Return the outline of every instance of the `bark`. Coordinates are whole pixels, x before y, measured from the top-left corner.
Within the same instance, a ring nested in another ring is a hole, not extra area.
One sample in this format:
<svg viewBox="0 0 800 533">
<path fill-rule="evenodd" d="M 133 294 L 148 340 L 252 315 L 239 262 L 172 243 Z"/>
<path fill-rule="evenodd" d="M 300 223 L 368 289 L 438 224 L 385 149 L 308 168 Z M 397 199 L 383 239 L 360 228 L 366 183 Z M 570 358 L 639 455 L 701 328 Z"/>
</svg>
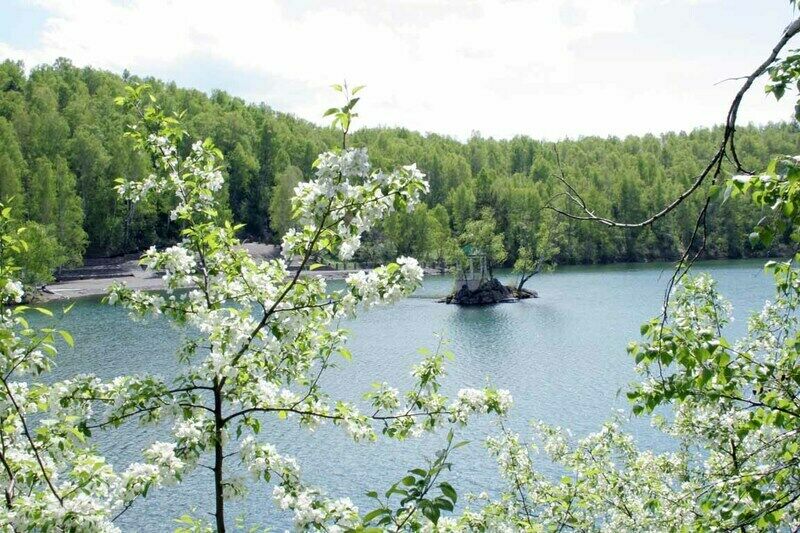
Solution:
<svg viewBox="0 0 800 533">
<path fill-rule="evenodd" d="M 223 489 L 223 463 L 224 457 L 222 445 L 222 432 L 224 424 L 222 413 L 222 397 L 220 385 L 216 384 L 214 388 L 215 439 L 214 446 L 214 477 L 215 499 L 215 510 L 216 528 L 218 533 L 225 533 L 225 528 Z"/>
</svg>

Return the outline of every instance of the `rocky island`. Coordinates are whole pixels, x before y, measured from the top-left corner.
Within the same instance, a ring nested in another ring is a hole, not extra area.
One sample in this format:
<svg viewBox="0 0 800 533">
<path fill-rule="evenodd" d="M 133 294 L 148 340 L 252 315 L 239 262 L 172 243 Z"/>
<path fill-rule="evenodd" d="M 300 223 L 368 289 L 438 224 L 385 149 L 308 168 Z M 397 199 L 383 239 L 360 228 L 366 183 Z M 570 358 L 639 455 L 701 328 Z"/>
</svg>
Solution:
<svg viewBox="0 0 800 533">
<path fill-rule="evenodd" d="M 470 246 L 466 246 L 464 250 L 467 261 L 464 268 L 457 270 L 453 293 L 442 299 L 441 303 L 469 306 L 480 305 L 489 305 L 501 303 L 511 303 L 519 300 L 539 297 L 536 292 L 525 289 L 520 286 L 514 287 L 505 285 L 492 275 L 491 271 L 488 267 L 485 254 Z"/>
<path fill-rule="evenodd" d="M 508 286 L 503 284 L 496 278 L 492 278 L 481 283 L 473 289 L 470 289 L 468 284 L 464 284 L 457 291 L 441 300 L 442 303 L 470 306 L 475 305 L 488 305 L 500 303 L 510 303 L 515 302 L 521 299 L 537 298 L 538 294 L 534 291 L 523 289 L 519 290 L 515 287 Z"/>
</svg>

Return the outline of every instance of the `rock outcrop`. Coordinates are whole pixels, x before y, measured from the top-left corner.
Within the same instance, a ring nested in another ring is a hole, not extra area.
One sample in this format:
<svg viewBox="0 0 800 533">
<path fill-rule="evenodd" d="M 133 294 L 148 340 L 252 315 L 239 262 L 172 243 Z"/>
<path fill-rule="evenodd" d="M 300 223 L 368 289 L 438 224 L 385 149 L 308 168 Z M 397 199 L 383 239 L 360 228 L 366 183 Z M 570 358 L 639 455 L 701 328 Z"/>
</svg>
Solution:
<svg viewBox="0 0 800 533">
<path fill-rule="evenodd" d="M 469 290 L 466 285 L 462 286 L 458 291 L 442 300 L 443 303 L 469 306 L 476 305 L 488 305 L 500 303 L 505 303 L 538 296 L 534 291 L 529 291 L 525 289 L 518 291 L 514 288 L 503 285 L 498 279 L 494 278 L 485 282 L 474 290 Z"/>
</svg>

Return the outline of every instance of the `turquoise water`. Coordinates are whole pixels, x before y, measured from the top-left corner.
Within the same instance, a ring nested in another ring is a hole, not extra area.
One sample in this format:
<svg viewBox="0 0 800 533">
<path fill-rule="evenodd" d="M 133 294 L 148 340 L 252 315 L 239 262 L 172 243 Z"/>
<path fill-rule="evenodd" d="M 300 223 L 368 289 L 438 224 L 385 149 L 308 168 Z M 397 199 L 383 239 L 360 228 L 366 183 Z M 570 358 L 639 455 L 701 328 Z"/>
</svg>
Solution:
<svg viewBox="0 0 800 533">
<path fill-rule="evenodd" d="M 639 324 L 658 313 L 671 270 L 669 264 L 595 267 L 567 267 L 532 279 L 528 286 L 538 291 L 541 298 L 483 308 L 462 308 L 435 303 L 453 284 L 448 277 L 430 277 L 414 296 L 393 307 L 373 310 L 344 325 L 352 331 L 349 345 L 354 358 L 326 376 L 324 382 L 334 397 L 357 401 L 373 382 L 384 380 L 402 388 L 411 382 L 407 372 L 419 358 L 418 347 L 435 348 L 438 333 L 449 338 L 457 359 L 449 363 L 444 389 L 447 394 L 466 386 L 478 387 L 488 382 L 511 390 L 516 403 L 507 426 L 523 432 L 531 418 L 570 428 L 578 436 L 592 432 L 617 409 L 628 409 L 624 394 L 618 394 L 636 377 L 624 347 L 638 336 Z M 365 490 L 384 489 L 442 445 L 441 434 L 400 443 L 380 439 L 375 444 L 354 444 L 335 427 L 324 427 L 311 434 L 292 423 L 269 420 L 261 434 L 284 452 L 298 457 L 307 480 L 325 489 L 330 495 L 349 496 L 365 510 Z M 104 378 L 133 373 L 156 373 L 169 378 L 176 368 L 173 352 L 181 333 L 162 320 L 132 322 L 124 311 L 101 305 L 97 299 L 79 300 L 63 325 L 72 332 L 77 346 L 60 354 L 56 378 L 91 371 Z M 161 489 L 134 505 L 118 522 L 124 531 L 171 531 L 176 517 L 196 507 L 198 517 L 213 508 L 210 472 L 200 469 L 180 486 Z M 731 339 L 744 331 L 748 312 L 757 309 L 772 295 L 770 280 L 761 269 L 763 261 L 703 262 L 695 270 L 711 272 L 734 307 L 736 319 L 727 331 Z M 483 419 L 458 434 L 472 443 L 456 452 L 451 482 L 460 492 L 495 491 L 499 485 L 496 468 L 480 442 L 496 428 Z M 142 428 L 133 423 L 97 437 L 109 460 L 120 469 L 139 459 L 141 450 L 164 433 L 159 428 Z M 292 517 L 275 511 L 270 500 L 271 486 L 255 485 L 247 500 L 231 504 L 228 516 L 243 515 L 247 522 L 288 527 Z M 629 426 L 641 445 L 659 450 L 670 448 L 672 443 L 650 428 L 647 420 L 634 420 Z"/>
</svg>

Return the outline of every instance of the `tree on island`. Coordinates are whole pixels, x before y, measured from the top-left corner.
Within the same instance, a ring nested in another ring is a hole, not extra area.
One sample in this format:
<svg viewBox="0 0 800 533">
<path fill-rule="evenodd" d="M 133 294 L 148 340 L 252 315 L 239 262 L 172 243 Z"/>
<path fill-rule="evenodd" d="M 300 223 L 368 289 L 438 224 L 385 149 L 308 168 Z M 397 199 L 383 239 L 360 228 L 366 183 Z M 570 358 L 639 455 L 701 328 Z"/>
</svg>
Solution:
<svg viewBox="0 0 800 533">
<path fill-rule="evenodd" d="M 533 238 L 518 248 L 516 260 L 512 270 L 520 276 L 516 289 L 517 293 L 521 293 L 526 282 L 539 273 L 551 271 L 556 267 L 555 259 L 560 250 L 558 243 L 560 226 L 551 212 L 544 212 L 538 226 L 535 230 Z M 524 226 L 530 231 L 531 225 Z"/>
<path fill-rule="evenodd" d="M 513 271 L 521 276 L 516 286 L 504 286 L 494 275 L 494 266 L 503 264 L 508 257 L 504 233 L 498 231 L 496 218 L 491 208 L 483 208 L 478 219 L 468 221 L 459 240 L 460 246 L 453 246 L 446 241 L 441 244 L 456 272 L 456 284 L 454 293 L 445 298 L 443 302 L 464 305 L 481 305 L 512 301 L 522 298 L 536 297 L 536 293 L 524 289 L 524 284 L 532 277 L 542 271 L 552 270 L 555 266 L 555 258 L 560 250 L 557 242 L 561 238 L 560 225 L 555 221 L 552 213 L 543 213 L 534 224 L 530 215 L 517 225 L 521 230 L 522 243 L 518 249 Z"/>
<path fill-rule="evenodd" d="M 488 272 L 490 278 L 494 278 L 493 268 L 506 260 L 507 252 L 504 242 L 504 234 L 497 230 L 497 221 L 491 208 L 483 208 L 480 212 L 479 218 L 466 222 L 460 241 L 463 246 L 468 246 L 484 255 Z"/>
</svg>

